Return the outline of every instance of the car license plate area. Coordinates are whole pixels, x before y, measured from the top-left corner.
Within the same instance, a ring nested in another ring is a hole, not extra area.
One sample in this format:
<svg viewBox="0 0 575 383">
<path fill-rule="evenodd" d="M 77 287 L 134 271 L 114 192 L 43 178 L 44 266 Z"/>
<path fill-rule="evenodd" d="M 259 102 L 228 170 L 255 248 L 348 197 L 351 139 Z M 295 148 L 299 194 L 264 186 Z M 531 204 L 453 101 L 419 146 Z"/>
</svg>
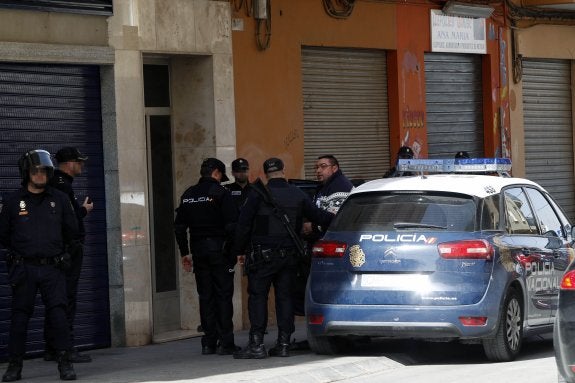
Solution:
<svg viewBox="0 0 575 383">
<path fill-rule="evenodd" d="M 392 290 L 399 290 L 403 291 L 408 290 L 420 290 L 426 288 L 430 288 L 430 284 L 429 275 L 419 274 L 362 274 L 360 282 L 361 287 L 370 288 L 378 288 Z"/>
</svg>

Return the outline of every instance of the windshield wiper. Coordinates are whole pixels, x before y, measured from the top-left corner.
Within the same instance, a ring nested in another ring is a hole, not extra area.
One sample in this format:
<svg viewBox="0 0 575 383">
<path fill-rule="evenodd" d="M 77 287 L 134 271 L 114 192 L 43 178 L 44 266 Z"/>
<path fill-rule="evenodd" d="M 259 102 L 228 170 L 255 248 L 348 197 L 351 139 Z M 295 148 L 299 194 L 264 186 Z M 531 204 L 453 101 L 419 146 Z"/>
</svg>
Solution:
<svg viewBox="0 0 575 383">
<path fill-rule="evenodd" d="M 396 222 L 398 223 L 394 223 L 394 229 L 402 229 L 421 228 L 430 229 L 447 230 L 446 226 L 435 225 L 431 224 L 420 223 L 400 222 Z"/>
</svg>

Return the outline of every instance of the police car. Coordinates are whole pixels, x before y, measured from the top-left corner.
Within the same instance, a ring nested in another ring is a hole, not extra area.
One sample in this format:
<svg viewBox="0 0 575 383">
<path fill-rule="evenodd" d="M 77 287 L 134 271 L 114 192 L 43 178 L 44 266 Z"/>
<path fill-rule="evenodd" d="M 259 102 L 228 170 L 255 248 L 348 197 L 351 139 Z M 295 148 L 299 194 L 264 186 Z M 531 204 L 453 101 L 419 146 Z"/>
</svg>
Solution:
<svg viewBox="0 0 575 383">
<path fill-rule="evenodd" d="M 575 383 L 575 263 L 571 263 L 568 269 L 561 280 L 558 306 L 555 319 L 554 334 L 554 344 L 556 361 L 558 369 L 558 382 Z"/>
<path fill-rule="evenodd" d="M 482 344 L 488 359 L 492 361 L 511 361 L 519 354 L 524 336 L 552 331 L 561 277 L 573 256 L 572 246 L 574 237 L 571 224 L 561 209 L 541 186 L 528 180 L 506 176 L 512 165 L 508 159 L 452 159 L 448 160 L 400 160 L 398 170 L 419 175 L 370 181 L 354 189 L 339 211 L 322 240 L 314 244 L 311 271 L 306 291 L 306 313 L 308 340 L 312 350 L 320 354 L 334 354 L 345 348 L 346 338 L 359 336 L 418 339 Z"/>
</svg>

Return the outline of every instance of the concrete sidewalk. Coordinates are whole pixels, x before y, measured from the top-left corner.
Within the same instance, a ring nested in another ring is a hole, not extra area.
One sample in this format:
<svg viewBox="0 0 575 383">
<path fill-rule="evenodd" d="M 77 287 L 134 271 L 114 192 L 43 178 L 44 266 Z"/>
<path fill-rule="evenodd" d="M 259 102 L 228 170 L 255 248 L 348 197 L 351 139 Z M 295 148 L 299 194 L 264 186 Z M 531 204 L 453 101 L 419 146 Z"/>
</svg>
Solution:
<svg viewBox="0 0 575 383">
<path fill-rule="evenodd" d="M 93 359 L 92 363 L 74 365 L 79 381 L 104 383 L 159 382 L 247 382 L 264 383 L 293 382 L 302 383 L 331 382 L 404 366 L 384 356 L 321 356 L 309 351 L 294 351 L 291 357 L 285 358 L 274 357 L 261 360 L 236 360 L 231 356 L 201 355 L 200 337 L 134 348 L 115 348 L 95 350 L 87 352 Z M 39 358 L 24 361 L 22 382 L 60 382 L 56 362 L 46 362 Z M 236 344 L 243 346 L 247 345 L 248 331 L 243 331 L 236 334 Z M 303 324 L 298 324 L 294 336 L 296 340 L 305 340 L 305 328 Z M 277 335 L 276 330 L 270 330 L 265 340 L 268 348 L 273 346 Z M 5 363 L 0 366 L 2 374 L 6 367 Z"/>
</svg>

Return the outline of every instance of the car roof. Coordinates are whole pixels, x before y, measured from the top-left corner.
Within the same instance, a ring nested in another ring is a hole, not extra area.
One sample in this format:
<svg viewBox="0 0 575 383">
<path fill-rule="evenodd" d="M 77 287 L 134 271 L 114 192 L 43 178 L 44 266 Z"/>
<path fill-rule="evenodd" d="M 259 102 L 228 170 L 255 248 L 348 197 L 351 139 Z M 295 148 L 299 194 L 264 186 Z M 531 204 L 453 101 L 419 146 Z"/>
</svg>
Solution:
<svg viewBox="0 0 575 383">
<path fill-rule="evenodd" d="M 459 174 L 435 174 L 423 176 L 409 176 L 381 179 L 371 181 L 367 182 L 352 190 L 351 194 L 355 194 L 368 192 L 389 191 L 433 191 L 458 193 L 476 197 L 483 198 L 500 192 L 502 188 L 512 185 L 528 185 L 535 186 L 543 190 L 543 188 L 534 182 L 522 178 L 504 177 L 485 175 Z"/>
</svg>

